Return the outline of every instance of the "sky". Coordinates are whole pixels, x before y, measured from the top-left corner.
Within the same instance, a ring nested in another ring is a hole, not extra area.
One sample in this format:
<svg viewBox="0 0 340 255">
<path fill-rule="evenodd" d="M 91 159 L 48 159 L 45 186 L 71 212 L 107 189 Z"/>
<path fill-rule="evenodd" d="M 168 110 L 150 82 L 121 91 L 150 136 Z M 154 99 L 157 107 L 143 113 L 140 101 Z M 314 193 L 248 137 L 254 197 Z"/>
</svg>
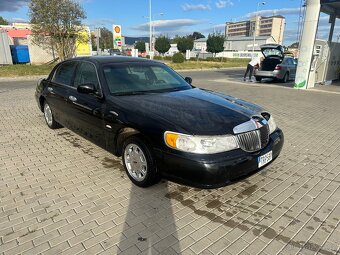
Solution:
<svg viewBox="0 0 340 255">
<path fill-rule="evenodd" d="M 154 21 L 156 34 L 166 35 L 170 37 L 177 35 L 184 35 L 191 34 L 195 31 L 200 32 L 206 36 L 214 31 L 224 32 L 224 22 L 245 20 L 254 15 L 259 6 L 258 14 L 263 16 L 280 15 L 285 16 L 286 20 L 286 25 L 284 39 L 284 45 L 289 45 L 297 40 L 297 36 L 300 12 L 300 8 L 302 0 L 268 0 L 264 2 L 256 0 L 152 0 L 152 20 Z M 122 26 L 122 34 L 125 36 L 131 36 L 136 37 L 149 35 L 149 0 L 76 0 L 81 3 L 86 13 L 87 17 L 83 22 L 92 29 L 99 27 L 106 27 L 111 30 L 113 24 L 118 24 Z M 28 21 L 28 4 L 29 0 L 0 0 L 0 15 L 9 21 L 16 22 Z M 329 29 L 328 17 L 323 14 L 320 18 L 318 37 L 323 39 L 327 38 Z M 340 33 L 340 22 L 337 21 L 334 38 Z"/>
</svg>

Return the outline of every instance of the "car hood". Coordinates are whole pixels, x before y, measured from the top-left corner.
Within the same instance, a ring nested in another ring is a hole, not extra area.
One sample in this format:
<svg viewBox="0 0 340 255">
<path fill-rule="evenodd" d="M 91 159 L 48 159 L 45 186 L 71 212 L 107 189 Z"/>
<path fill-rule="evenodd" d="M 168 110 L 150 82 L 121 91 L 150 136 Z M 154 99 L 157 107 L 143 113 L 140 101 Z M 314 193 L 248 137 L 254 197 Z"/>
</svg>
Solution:
<svg viewBox="0 0 340 255">
<path fill-rule="evenodd" d="M 184 130 L 187 134 L 200 135 L 220 135 L 233 133 L 233 127 L 250 120 L 251 116 L 258 115 L 263 109 L 250 103 L 228 96 L 214 92 L 195 88 L 196 89 L 192 89 L 173 92 L 151 94 L 121 96 L 115 96 L 113 100 L 122 107 L 123 112 L 128 112 L 132 113 L 129 122 L 133 120 L 133 115 L 143 116 L 153 121 L 158 121 L 171 124 L 170 127 L 177 129 L 172 131 L 183 132 Z"/>
</svg>

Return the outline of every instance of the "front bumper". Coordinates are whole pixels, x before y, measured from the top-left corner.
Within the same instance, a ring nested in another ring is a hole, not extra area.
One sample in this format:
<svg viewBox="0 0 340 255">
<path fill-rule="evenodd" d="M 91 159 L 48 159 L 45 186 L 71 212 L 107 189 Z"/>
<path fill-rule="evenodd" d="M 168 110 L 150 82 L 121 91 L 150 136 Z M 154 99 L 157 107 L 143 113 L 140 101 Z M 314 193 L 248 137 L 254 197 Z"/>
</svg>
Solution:
<svg viewBox="0 0 340 255">
<path fill-rule="evenodd" d="M 164 176 L 171 180 L 182 183 L 187 184 L 191 186 L 205 188 L 215 188 L 223 186 L 241 177 L 249 175 L 258 170 L 258 157 L 270 151 L 272 151 L 273 160 L 279 155 L 284 143 L 284 136 L 281 130 L 277 129 L 274 133 L 270 135 L 270 140 L 267 146 L 258 152 L 250 153 L 244 151 L 240 149 L 228 152 L 210 155 L 202 155 L 185 153 L 163 152 L 158 151 L 157 156 L 157 162 L 158 168 Z"/>
</svg>

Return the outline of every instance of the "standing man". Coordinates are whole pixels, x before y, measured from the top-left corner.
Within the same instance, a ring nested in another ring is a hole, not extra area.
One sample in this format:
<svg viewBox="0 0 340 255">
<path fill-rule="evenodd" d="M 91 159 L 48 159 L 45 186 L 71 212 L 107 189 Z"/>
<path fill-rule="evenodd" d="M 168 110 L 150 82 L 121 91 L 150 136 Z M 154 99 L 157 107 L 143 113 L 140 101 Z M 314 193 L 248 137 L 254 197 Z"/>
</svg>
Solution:
<svg viewBox="0 0 340 255">
<path fill-rule="evenodd" d="M 248 63 L 246 71 L 244 75 L 244 81 L 246 81 L 246 77 L 249 72 L 249 80 L 250 82 L 253 74 L 254 68 L 260 68 L 261 64 L 261 62 L 262 62 L 264 58 L 262 57 L 258 57 L 253 59 Z"/>
</svg>

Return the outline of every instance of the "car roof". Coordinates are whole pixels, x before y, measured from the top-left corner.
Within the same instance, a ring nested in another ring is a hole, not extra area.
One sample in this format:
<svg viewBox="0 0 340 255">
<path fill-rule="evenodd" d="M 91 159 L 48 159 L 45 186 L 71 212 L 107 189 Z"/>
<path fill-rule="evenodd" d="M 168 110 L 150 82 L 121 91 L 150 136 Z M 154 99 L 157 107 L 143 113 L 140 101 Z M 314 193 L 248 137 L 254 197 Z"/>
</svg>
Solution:
<svg viewBox="0 0 340 255">
<path fill-rule="evenodd" d="M 86 57 L 78 57 L 68 60 L 86 60 L 92 62 L 98 63 L 99 64 L 106 63 L 110 63 L 129 62 L 136 62 L 143 63 L 143 62 L 159 63 L 159 61 L 155 61 L 143 58 L 132 57 L 128 56 L 88 56 Z"/>
</svg>

